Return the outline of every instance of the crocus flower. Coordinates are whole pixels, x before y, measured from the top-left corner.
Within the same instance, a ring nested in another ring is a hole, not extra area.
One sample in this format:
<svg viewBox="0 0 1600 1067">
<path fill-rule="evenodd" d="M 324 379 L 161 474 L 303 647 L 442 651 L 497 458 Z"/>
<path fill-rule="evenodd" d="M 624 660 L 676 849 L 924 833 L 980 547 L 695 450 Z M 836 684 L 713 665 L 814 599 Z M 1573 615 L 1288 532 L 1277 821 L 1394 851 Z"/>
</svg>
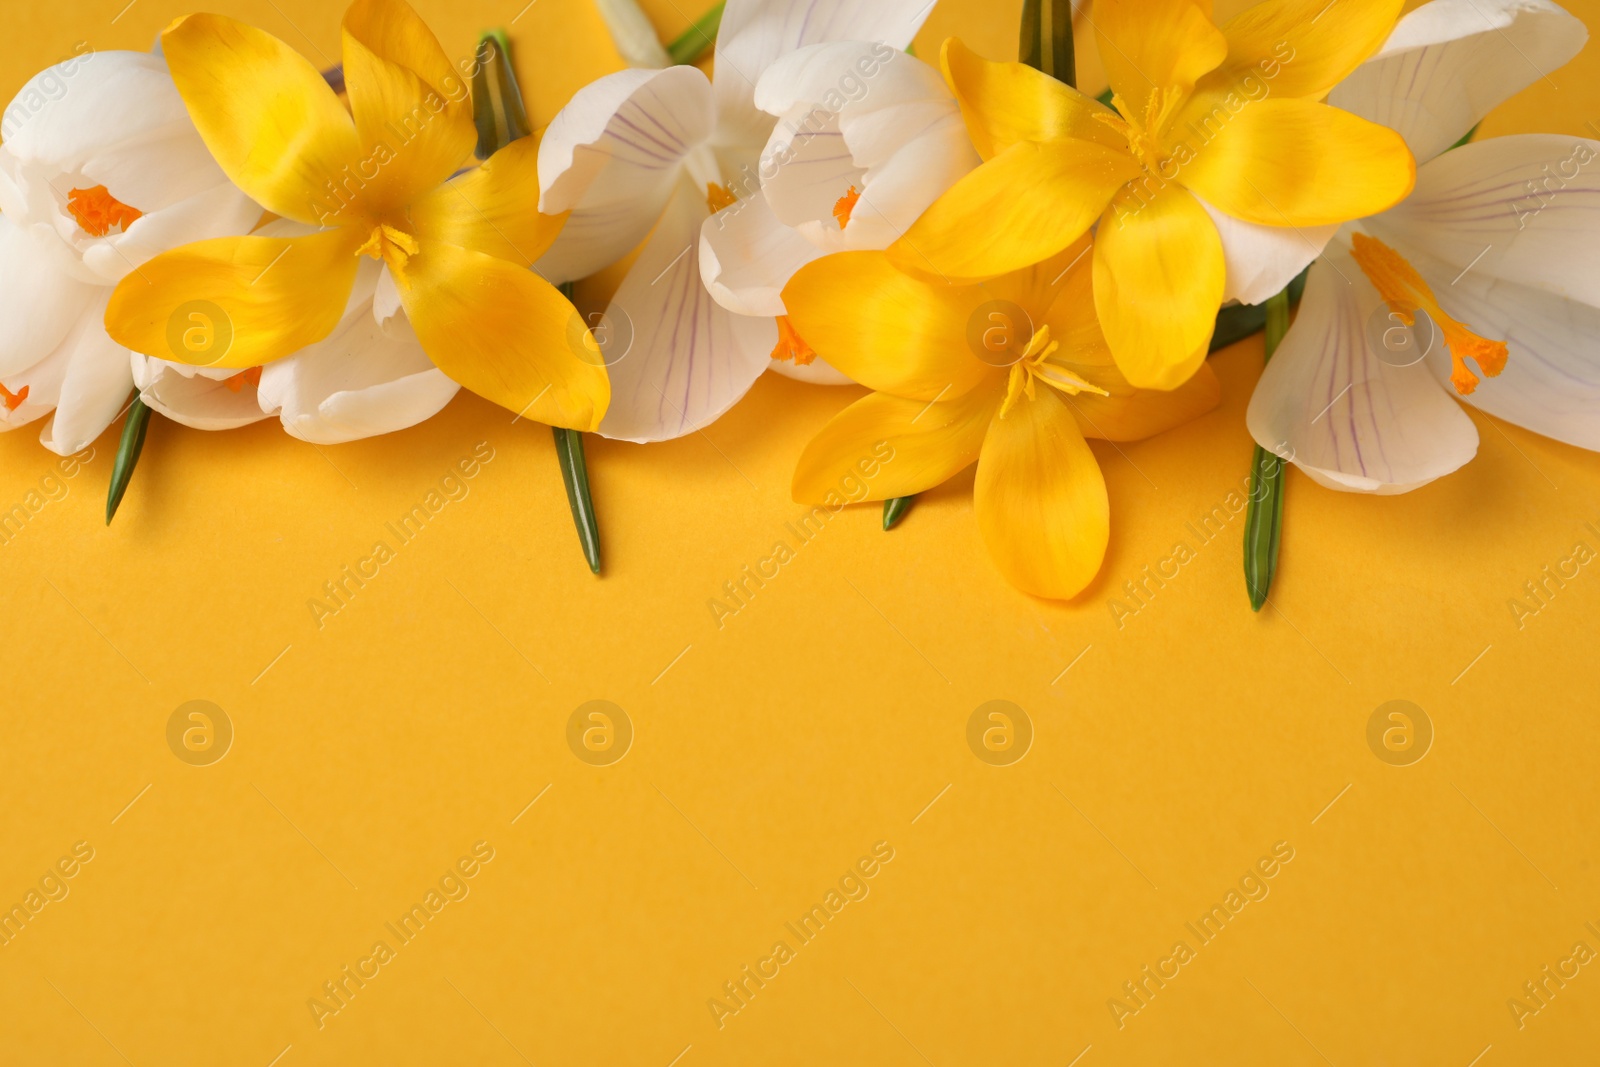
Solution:
<svg viewBox="0 0 1600 1067">
<path fill-rule="evenodd" d="M 837 486 L 861 482 L 860 471 L 875 467 L 866 500 L 918 494 L 945 481 L 976 461 L 975 505 L 981 534 L 996 565 L 1013 585 L 1035 595 L 1062 599 L 1079 593 L 1099 570 L 1109 538 L 1109 504 L 1105 482 L 1086 437 L 1120 441 L 1139 440 L 1199 416 L 1215 407 L 1220 395 L 1216 379 L 1205 365 L 1174 391 L 1137 391 L 1118 370 L 1097 323 L 1091 294 L 1089 242 L 1086 236 L 1043 263 L 976 285 L 950 285 L 916 279 L 896 269 L 885 252 L 843 252 L 802 267 L 782 293 L 797 329 L 823 358 L 875 391 L 837 415 L 805 449 L 793 479 L 793 496 L 801 503 L 836 505 Z"/>
<path fill-rule="evenodd" d="M 738 203 L 717 214 L 701 231 L 701 273 L 716 302 L 736 314 L 778 319 L 780 340 L 773 369 L 794 377 L 833 385 L 849 381 L 816 357 L 787 319 L 781 291 L 798 268 L 834 251 L 886 249 L 945 191 L 979 164 L 953 96 L 935 68 L 882 43 L 840 42 L 801 48 L 771 65 L 756 86 L 755 104 L 779 120 Z"/>
<path fill-rule="evenodd" d="M 1254 286 L 1263 300 L 1314 257 L 1319 245 L 1302 233 L 1386 209 L 1408 193 L 1415 175 L 1411 156 L 1396 133 L 1320 101 L 1323 96 L 1381 44 L 1398 16 L 1400 0 L 1265 0 L 1218 28 L 1205 5 L 1188 0 L 1124 0 L 1095 6 L 1091 19 L 1112 89 L 1115 110 L 1020 64 L 988 62 L 952 40 L 942 60 L 984 163 L 943 197 L 890 249 L 897 266 L 933 277 L 968 281 L 1004 273 L 1058 252 L 1098 222 L 1094 253 L 1095 301 L 1107 340 L 1123 374 L 1140 387 L 1173 388 L 1205 359 L 1219 303 Z M 1280 266 L 1281 280 L 1264 277 L 1264 263 Z M 1305 249 L 1298 262 L 1277 262 L 1296 249 Z"/>
<path fill-rule="evenodd" d="M 431 363 L 414 334 L 394 289 L 377 260 L 362 261 L 349 303 L 338 326 L 326 339 L 263 367 L 242 371 L 195 366 L 135 354 L 134 379 L 146 404 L 175 421 L 202 430 L 230 429 L 277 415 L 289 435 L 317 444 L 343 443 L 408 428 L 438 414 L 460 390 L 457 384 Z M 278 220 L 257 231 L 263 236 L 284 237 L 307 234 L 313 229 L 290 220 Z"/>
<path fill-rule="evenodd" d="M 755 87 L 775 61 L 810 44 L 860 40 L 903 50 L 933 6 L 928 0 L 729 0 L 717 40 L 714 82 L 693 66 L 627 70 L 606 76 L 579 91 L 549 125 L 540 150 L 541 210 L 571 215 L 557 243 L 538 264 L 541 274 L 558 281 L 583 278 L 613 264 L 645 242 L 607 311 L 605 352 L 615 394 L 601 434 L 639 442 L 674 438 L 707 426 L 734 404 L 772 362 L 780 333 L 775 319 L 735 314 L 714 301 L 702 280 L 699 238 L 712 216 L 738 202 L 742 174 L 754 174 L 777 120 L 756 105 Z"/>
<path fill-rule="evenodd" d="M 604 367 L 585 356 L 572 305 L 528 268 L 552 242 L 563 220 L 535 212 L 527 191 L 537 186 L 533 139 L 516 140 L 480 166 L 451 178 L 470 158 L 476 138 L 467 86 L 425 25 L 402 0 L 357 0 L 344 16 L 343 51 L 349 113 L 314 67 L 280 40 L 223 16 L 191 15 L 163 33 L 163 49 L 190 115 L 225 174 L 273 213 L 318 229 L 302 237 L 249 236 L 198 243 L 158 256 L 119 286 L 106 313 L 110 333 L 133 350 L 196 365 L 244 370 L 267 364 L 329 338 L 344 318 L 364 256 L 380 262 L 428 359 L 457 383 L 513 411 L 552 425 L 589 431 L 598 425 L 610 397 Z"/>
<path fill-rule="evenodd" d="M 1475 455 L 1479 435 L 1462 402 L 1544 435 L 1595 451 L 1600 445 L 1600 141 L 1550 134 L 1497 137 L 1448 150 L 1502 100 L 1573 58 L 1588 37 L 1583 24 L 1547 0 L 1435 0 L 1404 17 L 1381 51 L 1332 92 L 1331 102 L 1399 130 L 1420 162 L 1415 190 L 1400 206 L 1342 229 L 1310 273 L 1298 317 L 1260 379 L 1248 410 L 1249 429 L 1262 446 L 1292 460 L 1315 481 L 1333 488 L 1382 494 L 1406 492 L 1459 468 Z"/>
<path fill-rule="evenodd" d="M 12 429 L 50 415 L 40 435 L 45 447 L 64 455 L 80 451 L 101 434 L 128 402 L 134 385 L 128 349 L 108 336 L 102 319 L 114 286 L 162 251 L 199 239 L 248 233 L 262 212 L 215 164 L 187 114 L 162 57 L 119 50 L 78 55 L 33 77 L 6 109 L 0 151 L 0 341 L 0 429 Z"/>
</svg>

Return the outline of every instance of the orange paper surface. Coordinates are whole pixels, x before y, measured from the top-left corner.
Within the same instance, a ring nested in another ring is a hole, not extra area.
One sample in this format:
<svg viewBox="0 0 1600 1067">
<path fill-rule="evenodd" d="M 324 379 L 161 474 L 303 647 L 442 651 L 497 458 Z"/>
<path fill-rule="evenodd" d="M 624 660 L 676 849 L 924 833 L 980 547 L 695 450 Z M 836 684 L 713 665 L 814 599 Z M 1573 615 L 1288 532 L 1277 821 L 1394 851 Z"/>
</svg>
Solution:
<svg viewBox="0 0 1600 1067">
<path fill-rule="evenodd" d="M 927 495 L 892 535 L 873 506 L 847 510 L 801 541 L 788 480 L 804 442 L 860 390 L 808 388 L 772 375 L 707 432 L 650 448 L 589 439 L 607 571 L 595 580 L 580 557 L 548 432 L 465 394 L 425 426 L 378 440 L 321 449 L 287 438 L 275 422 L 213 436 L 157 419 L 116 525 L 102 521 L 116 431 L 68 478 L 28 429 L 0 437 L 0 506 L 30 515 L 1 547 L 6 685 L 0 745 L 0 906 L 39 902 L 0 950 L 0 1064 L 210 1064 L 1099 1065 L 1157 1063 L 1539 1065 L 1593 1063 L 1600 1030 L 1600 965 L 1575 961 L 1574 945 L 1600 951 L 1595 762 L 1599 590 L 1591 562 L 1520 616 L 1509 605 L 1585 545 L 1600 549 L 1600 470 L 1593 456 L 1474 413 L 1481 453 L 1460 473 L 1399 499 L 1338 495 L 1290 474 L 1281 565 L 1271 607 L 1252 615 L 1242 585 L 1240 493 L 1252 451 L 1242 414 L 1262 359 L 1259 338 L 1214 359 L 1226 393 L 1220 410 L 1160 440 L 1117 447 L 1097 443 L 1113 507 L 1112 542 L 1100 580 L 1072 604 L 1037 601 L 1008 588 L 984 555 L 971 505 L 971 474 Z M 587 0 L 494 3 L 418 3 L 452 56 L 469 56 L 478 29 L 508 24 L 538 123 L 618 60 Z M 146 48 L 181 2 L 11 4 L 0 18 L 0 91 L 74 48 Z M 1600 62 L 1593 46 L 1490 117 L 1480 136 L 1535 130 L 1597 137 Z M 320 63 L 337 58 L 339 11 L 311 0 L 219 0 L 210 6 L 277 33 Z M 917 46 L 926 57 L 952 32 L 993 56 L 1014 56 L 1019 0 L 941 0 Z M 474 456 L 476 473 L 408 540 L 390 528 Z M 646 5 L 669 37 L 700 11 L 657 0 Z M 395 557 L 357 587 L 343 577 L 382 541 Z M 758 587 L 744 577 L 783 541 L 794 557 Z M 1194 557 L 1157 586 L 1154 574 L 1182 542 Z M 748 591 L 733 614 L 709 607 L 741 580 Z M 308 606 L 344 580 L 343 604 L 332 614 Z M 1392 700 L 1410 702 L 1409 720 L 1371 721 Z M 1084 86 L 1098 89 L 1098 64 L 1082 49 Z M 222 709 L 191 720 L 191 700 Z"/>
</svg>

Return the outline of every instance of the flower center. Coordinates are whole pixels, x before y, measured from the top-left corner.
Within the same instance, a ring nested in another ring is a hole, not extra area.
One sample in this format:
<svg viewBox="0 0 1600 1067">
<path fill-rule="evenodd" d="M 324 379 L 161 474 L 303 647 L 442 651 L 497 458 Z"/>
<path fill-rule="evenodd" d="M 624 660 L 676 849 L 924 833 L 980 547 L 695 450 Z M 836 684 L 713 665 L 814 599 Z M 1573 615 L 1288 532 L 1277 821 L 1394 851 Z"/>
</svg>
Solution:
<svg viewBox="0 0 1600 1067">
<path fill-rule="evenodd" d="M 777 323 L 779 330 L 779 339 L 770 356 L 775 360 L 793 360 L 796 365 L 809 365 L 816 357 L 816 353 L 796 331 L 790 318 L 786 315 L 777 317 Z"/>
<path fill-rule="evenodd" d="M 224 380 L 223 384 L 233 393 L 240 393 L 245 385 L 259 386 L 262 374 L 262 367 L 256 366 L 247 369 Z"/>
<path fill-rule="evenodd" d="M 1484 374 L 1490 377 L 1498 376 L 1504 368 L 1508 354 L 1506 342 L 1487 340 L 1444 312 L 1427 283 L 1409 262 L 1391 247 L 1360 232 L 1353 234 L 1352 253 L 1359 267 L 1393 312 L 1408 326 L 1414 325 L 1416 312 L 1423 309 L 1441 330 L 1452 360 L 1451 382 L 1460 396 L 1471 395 L 1479 383 L 1479 379 L 1466 365 L 1466 358 L 1472 358 Z"/>
<path fill-rule="evenodd" d="M 1107 391 L 1087 381 L 1058 364 L 1050 362 L 1050 357 L 1060 349 L 1060 343 L 1051 339 L 1049 324 L 1043 324 L 1035 331 L 1022 355 L 1011 367 L 1008 380 L 1006 397 L 1000 409 L 1000 417 L 1005 418 L 1018 399 L 1024 395 L 1031 401 L 1036 397 L 1035 382 L 1041 382 L 1068 395 L 1076 395 L 1085 391 L 1104 396 L 1109 395 Z"/>
<path fill-rule="evenodd" d="M 851 184 L 847 193 L 836 202 L 832 213 L 839 223 L 841 230 L 845 229 L 851 220 L 854 211 L 860 199 L 860 193 L 855 186 Z"/>
<path fill-rule="evenodd" d="M 142 212 L 115 199 L 103 184 L 89 189 L 71 189 L 68 195 L 68 209 L 83 231 L 93 237 L 104 237 L 114 229 L 124 231 L 142 216 Z"/>
<path fill-rule="evenodd" d="M 0 401 L 8 412 L 14 411 L 27 399 L 30 389 L 29 385 L 24 385 L 17 393 L 13 394 L 2 385 L 0 385 Z"/>
<path fill-rule="evenodd" d="M 737 203 L 737 199 L 730 186 L 708 181 L 707 186 L 707 204 L 711 214 L 715 214 L 724 209 Z"/>
<path fill-rule="evenodd" d="M 1130 151 L 1148 172 L 1158 175 L 1164 158 L 1159 134 L 1183 97 L 1176 89 L 1153 88 L 1146 100 L 1143 114 L 1139 115 L 1119 95 L 1113 95 L 1112 103 L 1118 114 L 1095 110 L 1092 114 L 1093 118 L 1122 134 L 1127 140 Z"/>
<path fill-rule="evenodd" d="M 403 287 L 410 285 L 403 271 L 409 259 L 419 253 L 420 247 L 414 237 L 386 223 L 374 227 L 366 243 L 356 251 L 356 255 L 366 255 L 385 263 L 398 284 Z"/>
</svg>

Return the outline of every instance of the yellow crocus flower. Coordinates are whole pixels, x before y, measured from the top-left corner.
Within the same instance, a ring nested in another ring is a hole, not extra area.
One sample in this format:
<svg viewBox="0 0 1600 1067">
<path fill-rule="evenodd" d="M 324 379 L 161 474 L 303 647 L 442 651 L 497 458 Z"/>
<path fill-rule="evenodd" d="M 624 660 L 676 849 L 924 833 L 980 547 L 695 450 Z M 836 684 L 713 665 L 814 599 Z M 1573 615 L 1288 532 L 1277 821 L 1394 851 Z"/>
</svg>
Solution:
<svg viewBox="0 0 1600 1067">
<path fill-rule="evenodd" d="M 921 494 L 976 462 L 975 504 L 980 528 L 992 558 L 1009 581 L 1026 592 L 1050 598 L 1069 598 L 1085 588 L 1100 568 L 1109 538 L 1109 504 L 1104 479 L 1085 437 L 1122 441 L 1141 440 L 1215 408 L 1220 396 L 1217 380 L 1205 365 L 1173 392 L 1133 389 L 1114 362 L 1095 317 L 1091 291 L 1090 242 L 1086 235 L 1047 261 L 979 284 L 949 285 L 914 278 L 897 269 L 883 251 L 837 253 L 802 267 L 782 292 L 796 331 L 823 359 L 874 391 L 836 416 L 805 449 L 793 478 L 793 496 L 800 503 L 834 504 L 839 486 L 860 483 L 863 469 L 873 469 L 867 500 Z"/>
<path fill-rule="evenodd" d="M 342 42 L 349 111 L 310 62 L 268 33 L 221 16 L 198 13 L 175 21 L 162 35 L 162 50 L 194 124 L 221 168 L 237 186 L 273 214 L 320 228 L 298 237 L 245 236 L 199 242 L 156 256 L 119 284 L 106 313 L 107 332 L 133 351 L 205 366 L 249 368 L 279 359 L 326 338 L 342 320 L 363 255 L 386 267 L 379 291 L 397 297 L 423 348 L 436 366 L 465 387 L 517 413 L 559 427 L 594 431 L 609 403 L 609 383 L 600 359 L 583 359 L 585 337 L 570 302 L 529 269 L 559 232 L 565 217 L 538 214 L 534 138 L 513 142 L 480 166 L 451 177 L 471 159 L 476 137 L 467 82 L 447 58 L 433 34 L 404 0 L 358 0 L 345 13 Z"/>
<path fill-rule="evenodd" d="M 1305 250 L 1279 286 L 1314 257 L 1330 232 L 1305 233 L 1389 208 L 1411 190 L 1416 166 L 1402 138 L 1385 128 L 1319 101 L 1383 42 L 1399 15 L 1399 0 L 1266 0 L 1218 27 L 1205 0 L 1112 0 L 1094 5 L 1090 18 L 1114 94 L 1115 110 L 1021 64 L 987 62 L 953 39 L 944 45 L 943 66 L 984 164 L 948 192 L 890 250 L 898 267 L 933 277 L 962 281 L 994 276 L 1055 254 L 1099 221 L 1094 256 L 1095 301 L 1110 349 L 1131 383 L 1168 390 L 1183 382 L 1205 359 L 1218 305 L 1245 287 L 1229 271 L 1259 271 L 1263 252 L 1286 238 Z"/>
</svg>

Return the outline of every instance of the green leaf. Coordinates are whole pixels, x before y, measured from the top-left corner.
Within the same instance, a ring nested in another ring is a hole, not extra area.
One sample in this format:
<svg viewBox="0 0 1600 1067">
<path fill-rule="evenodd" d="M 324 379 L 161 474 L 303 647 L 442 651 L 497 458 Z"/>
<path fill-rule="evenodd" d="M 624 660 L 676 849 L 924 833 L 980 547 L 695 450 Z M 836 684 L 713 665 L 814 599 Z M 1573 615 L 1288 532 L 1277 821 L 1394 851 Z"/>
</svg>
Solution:
<svg viewBox="0 0 1600 1067">
<path fill-rule="evenodd" d="M 1286 461 L 1256 444 L 1253 455 L 1251 482 L 1244 537 L 1244 566 L 1247 589 L 1253 611 L 1259 611 L 1267 599 L 1277 565 L 1281 538 Z M 1266 360 L 1270 360 L 1289 327 L 1289 292 L 1287 288 L 1267 300 L 1265 331 Z"/>
<path fill-rule="evenodd" d="M 915 495 L 888 499 L 884 501 L 882 522 L 884 531 L 892 530 L 904 517 L 910 510 L 916 499 Z"/>
<path fill-rule="evenodd" d="M 121 503 L 141 454 L 144 444 L 152 410 L 136 395 L 128 409 L 118 450 L 113 466 L 106 507 L 106 524 L 109 526 Z"/>
<path fill-rule="evenodd" d="M 1071 0 L 1025 0 L 1021 22 L 1019 54 L 1022 62 L 1051 76 L 1069 86 L 1075 87 L 1075 63 Z"/>
<path fill-rule="evenodd" d="M 1096 97 L 1099 102 L 1108 107 L 1113 106 L 1112 102 L 1114 93 L 1113 89 L 1108 86 L 1105 90 Z"/>
<path fill-rule="evenodd" d="M 1471 142 L 1482 123 L 1475 125 L 1454 144 L 1447 151 L 1452 149 L 1459 148 Z"/>
<path fill-rule="evenodd" d="M 506 145 L 531 133 L 531 126 L 511 62 L 511 45 L 504 30 L 495 30 L 482 33 L 477 50 L 477 70 L 473 80 L 474 121 L 478 131 L 477 158 L 487 159 Z"/>
<path fill-rule="evenodd" d="M 1236 304 L 1220 308 L 1209 349 L 1211 353 L 1238 342 L 1263 330 L 1267 319 L 1267 304 L 1257 305 L 1242 305 Z M 1304 289 L 1307 271 L 1303 271 L 1291 281 L 1286 289 L 1291 305 L 1298 304 Z"/>
<path fill-rule="evenodd" d="M 724 14 L 725 4 L 724 0 L 717 3 L 700 19 L 669 45 L 667 51 L 675 64 L 694 64 L 714 45 Z"/>
<path fill-rule="evenodd" d="M 599 531 L 593 504 L 586 464 L 583 436 L 579 431 L 552 426 L 559 460 L 570 506 L 581 545 L 591 571 L 597 575 L 601 573 L 601 561 Z"/>
</svg>

